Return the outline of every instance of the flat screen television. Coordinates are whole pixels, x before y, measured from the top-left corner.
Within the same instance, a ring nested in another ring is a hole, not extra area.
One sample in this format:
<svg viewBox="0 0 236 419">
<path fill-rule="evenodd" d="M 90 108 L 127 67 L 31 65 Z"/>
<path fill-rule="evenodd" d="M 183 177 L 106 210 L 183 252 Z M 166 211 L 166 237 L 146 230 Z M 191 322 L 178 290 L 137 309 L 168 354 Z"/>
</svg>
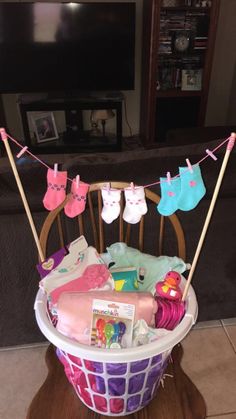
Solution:
<svg viewBox="0 0 236 419">
<path fill-rule="evenodd" d="M 135 68 L 135 2 L 120 3 L 116 2 L 68 3 L 37 3 L 0 3 L 0 93 L 48 92 L 53 91 L 103 91 L 130 90 L 134 89 Z"/>
</svg>

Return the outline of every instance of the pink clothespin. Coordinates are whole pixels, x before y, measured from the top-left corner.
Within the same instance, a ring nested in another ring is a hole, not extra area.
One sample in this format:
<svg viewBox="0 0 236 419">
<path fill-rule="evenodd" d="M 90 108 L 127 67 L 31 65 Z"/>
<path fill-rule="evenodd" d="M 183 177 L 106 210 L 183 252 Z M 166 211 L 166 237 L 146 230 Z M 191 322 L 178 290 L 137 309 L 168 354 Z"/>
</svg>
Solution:
<svg viewBox="0 0 236 419">
<path fill-rule="evenodd" d="M 193 173 L 193 169 L 189 159 L 186 159 L 186 162 L 188 166 L 190 173 Z"/>
<path fill-rule="evenodd" d="M 206 148 L 206 152 L 215 162 L 217 159 L 217 158 L 211 150 L 207 149 Z"/>
<path fill-rule="evenodd" d="M 227 146 L 227 150 L 231 151 L 234 146 L 236 138 L 236 133 L 233 132 L 233 134 L 232 132 Z"/>
<path fill-rule="evenodd" d="M 79 188 L 80 180 L 80 175 L 77 175 L 76 178 L 76 188 L 78 189 Z"/>
<path fill-rule="evenodd" d="M 56 162 L 54 165 L 54 178 L 58 177 L 57 176 L 58 170 L 58 165 Z"/>
<path fill-rule="evenodd" d="M 110 184 L 111 183 L 107 182 L 106 189 L 107 189 L 107 193 L 110 194 Z"/>
<path fill-rule="evenodd" d="M 167 172 L 166 177 L 167 177 L 167 181 L 168 185 L 171 185 L 171 177 L 170 172 Z"/>
<path fill-rule="evenodd" d="M 26 146 L 24 147 L 23 147 L 21 151 L 15 156 L 18 158 L 19 158 L 27 151 L 28 147 Z"/>
<path fill-rule="evenodd" d="M 5 128 L 0 128 L 0 132 L 2 141 L 7 140 L 7 138 L 8 138 L 6 133 Z"/>
</svg>

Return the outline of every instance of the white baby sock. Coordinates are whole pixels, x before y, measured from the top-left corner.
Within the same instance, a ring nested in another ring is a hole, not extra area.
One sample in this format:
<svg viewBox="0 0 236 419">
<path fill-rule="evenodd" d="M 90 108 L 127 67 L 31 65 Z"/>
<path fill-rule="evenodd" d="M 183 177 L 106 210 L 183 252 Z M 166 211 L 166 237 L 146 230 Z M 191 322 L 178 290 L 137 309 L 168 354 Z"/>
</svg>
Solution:
<svg viewBox="0 0 236 419">
<path fill-rule="evenodd" d="M 117 189 L 106 188 L 102 188 L 103 207 L 102 210 L 101 216 L 104 221 L 108 224 L 112 223 L 119 215 L 120 213 L 120 204 L 121 190 Z"/>
<path fill-rule="evenodd" d="M 147 204 L 146 204 L 144 188 L 141 186 L 137 186 L 133 188 L 131 187 L 125 188 L 125 191 L 124 189 L 126 203 L 123 215 L 123 218 L 127 223 L 134 224 L 138 223 L 140 220 L 142 215 L 146 214 L 147 210 Z"/>
</svg>

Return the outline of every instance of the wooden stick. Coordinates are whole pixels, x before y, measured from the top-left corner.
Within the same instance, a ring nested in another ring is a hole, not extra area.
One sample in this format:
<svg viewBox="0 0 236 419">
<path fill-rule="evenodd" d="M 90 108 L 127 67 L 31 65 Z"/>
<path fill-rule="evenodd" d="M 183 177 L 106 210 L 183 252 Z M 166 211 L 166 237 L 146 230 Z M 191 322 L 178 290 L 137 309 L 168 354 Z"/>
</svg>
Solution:
<svg viewBox="0 0 236 419">
<path fill-rule="evenodd" d="M 184 301 L 188 292 L 190 285 L 196 266 L 202 247 L 206 234 L 211 218 L 219 191 L 228 161 L 230 154 L 235 142 L 236 134 L 231 132 L 231 136 L 227 146 L 224 158 L 222 164 L 221 168 L 214 191 L 208 211 L 202 231 L 198 244 L 193 260 L 186 284 L 183 292 L 182 301 Z"/>
<path fill-rule="evenodd" d="M 16 167 L 15 163 L 8 140 L 6 133 L 4 128 L 0 128 L 0 132 L 2 140 L 6 149 L 7 154 L 11 165 L 12 170 L 14 174 L 17 185 L 22 199 L 23 203 L 28 219 L 33 235 L 38 250 L 39 256 L 41 261 L 45 260 L 37 233 L 27 200 L 25 194 L 19 175 Z"/>
</svg>

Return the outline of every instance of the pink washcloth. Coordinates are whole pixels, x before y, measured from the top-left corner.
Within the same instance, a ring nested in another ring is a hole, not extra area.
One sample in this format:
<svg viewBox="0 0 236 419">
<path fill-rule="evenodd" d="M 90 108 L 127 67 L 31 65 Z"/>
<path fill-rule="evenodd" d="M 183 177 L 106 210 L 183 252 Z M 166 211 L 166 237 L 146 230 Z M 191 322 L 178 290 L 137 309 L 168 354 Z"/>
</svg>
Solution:
<svg viewBox="0 0 236 419">
<path fill-rule="evenodd" d="M 51 292 L 50 297 L 50 302 L 52 305 L 56 304 L 61 294 L 65 292 L 85 292 L 94 289 L 102 287 L 108 280 L 111 276 L 111 275 L 105 264 L 94 264 L 88 266 L 80 277 L 69 282 L 57 288 Z"/>
</svg>

